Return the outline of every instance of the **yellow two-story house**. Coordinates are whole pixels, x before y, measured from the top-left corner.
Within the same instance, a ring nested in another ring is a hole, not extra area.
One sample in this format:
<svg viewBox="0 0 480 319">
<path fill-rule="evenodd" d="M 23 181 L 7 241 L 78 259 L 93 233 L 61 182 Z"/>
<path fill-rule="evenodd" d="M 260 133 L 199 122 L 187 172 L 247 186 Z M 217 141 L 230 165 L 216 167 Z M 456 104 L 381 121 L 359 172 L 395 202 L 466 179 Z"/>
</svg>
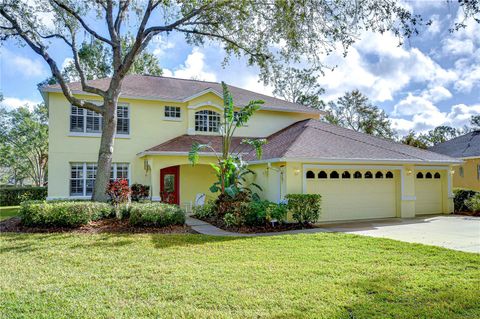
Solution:
<svg viewBox="0 0 480 319">
<path fill-rule="evenodd" d="M 331 125 L 321 121 L 322 111 L 235 87 L 229 86 L 235 102 L 240 107 L 254 99 L 266 101 L 263 106 L 246 125 L 236 131 L 235 146 L 255 173 L 254 181 L 262 187 L 261 197 L 278 203 L 288 193 L 321 193 L 323 200 L 321 221 L 331 221 L 399 217 L 413 217 L 417 215 L 447 213 L 452 212 L 452 171 L 461 161 L 447 156 L 423 150 Z M 166 200 L 190 208 L 199 194 L 215 197 L 208 190 L 215 180 L 214 172 L 207 163 L 214 162 L 214 154 L 208 150 L 201 153 L 200 165 L 192 166 L 187 159 L 193 142 L 208 143 L 220 151 L 221 140 L 218 135 L 223 109 L 220 83 L 162 77 L 130 75 L 124 79 L 118 110 L 118 120 L 111 179 L 126 178 L 130 184 L 139 183 L 151 186 L 151 200 Z M 101 130 L 101 115 L 71 106 L 63 95 L 59 86 L 44 86 L 41 90 L 49 109 L 49 173 L 48 198 L 89 198 L 93 189 Z M 253 151 L 240 143 L 244 137 L 267 138 L 262 159 L 257 159 Z M 70 83 L 71 91 L 80 98 L 96 101 L 98 97 L 82 92 L 80 83 Z M 106 89 L 109 78 L 90 81 L 90 85 Z"/>
</svg>

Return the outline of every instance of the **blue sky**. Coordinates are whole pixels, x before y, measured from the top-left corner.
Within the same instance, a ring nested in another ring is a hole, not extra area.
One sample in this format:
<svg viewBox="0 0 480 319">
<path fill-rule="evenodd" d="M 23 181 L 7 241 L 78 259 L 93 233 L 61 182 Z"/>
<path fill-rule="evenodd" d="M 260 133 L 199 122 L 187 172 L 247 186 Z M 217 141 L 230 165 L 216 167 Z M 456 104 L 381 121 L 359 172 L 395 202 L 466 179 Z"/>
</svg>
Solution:
<svg viewBox="0 0 480 319">
<path fill-rule="evenodd" d="M 391 34 L 362 33 L 345 58 L 340 52 L 324 58 L 329 65 L 338 66 L 332 71 L 328 71 L 319 81 L 326 91 L 324 99 L 328 101 L 340 97 L 346 90 L 359 89 L 369 97 L 374 104 L 384 109 L 401 135 L 409 130 L 424 131 L 439 125 L 464 126 L 472 114 L 480 114 L 480 25 L 470 20 L 465 29 L 454 33 L 448 32 L 454 20 L 462 16 L 455 5 L 447 5 L 445 1 L 406 1 L 405 5 L 433 21 L 432 25 L 421 30 L 421 34 L 405 41 L 402 46 L 398 46 L 398 40 Z M 272 89 L 258 83 L 258 70 L 246 66 L 245 60 L 233 58 L 224 69 L 221 64 L 224 54 L 218 46 L 193 47 L 188 46 L 181 35 L 173 34 L 167 37 L 155 39 L 148 49 L 158 57 L 166 75 L 184 78 L 193 78 L 212 81 L 221 81 L 255 91 L 271 94 Z M 46 63 L 27 47 L 20 47 L 11 41 L 0 48 L 0 88 L 5 98 L 3 104 L 9 107 L 17 107 L 26 103 L 32 104 L 41 101 L 41 97 L 35 85 L 50 75 Z M 53 46 L 54 57 L 60 66 L 71 57 L 67 48 Z"/>
</svg>

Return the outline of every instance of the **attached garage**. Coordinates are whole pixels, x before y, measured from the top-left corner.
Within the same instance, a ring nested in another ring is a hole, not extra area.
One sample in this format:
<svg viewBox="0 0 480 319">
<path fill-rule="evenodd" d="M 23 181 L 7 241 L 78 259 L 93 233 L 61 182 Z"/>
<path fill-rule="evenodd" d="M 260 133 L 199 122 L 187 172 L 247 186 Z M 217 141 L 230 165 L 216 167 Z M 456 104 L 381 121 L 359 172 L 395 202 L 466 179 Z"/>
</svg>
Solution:
<svg viewBox="0 0 480 319">
<path fill-rule="evenodd" d="M 305 172 L 305 181 L 306 193 L 322 195 L 322 212 L 320 221 L 331 221 L 365 219 L 386 218 L 397 217 L 397 212 L 398 195 L 397 188 L 398 172 L 390 170 L 372 169 L 367 170 L 333 169 L 328 170 L 316 169 L 312 169 Z"/>
<path fill-rule="evenodd" d="M 441 214 L 443 210 L 442 203 L 442 181 L 440 172 L 430 171 L 425 171 L 417 171 L 415 177 L 415 192 L 416 196 L 415 205 L 415 209 L 416 215 L 437 214 Z"/>
</svg>

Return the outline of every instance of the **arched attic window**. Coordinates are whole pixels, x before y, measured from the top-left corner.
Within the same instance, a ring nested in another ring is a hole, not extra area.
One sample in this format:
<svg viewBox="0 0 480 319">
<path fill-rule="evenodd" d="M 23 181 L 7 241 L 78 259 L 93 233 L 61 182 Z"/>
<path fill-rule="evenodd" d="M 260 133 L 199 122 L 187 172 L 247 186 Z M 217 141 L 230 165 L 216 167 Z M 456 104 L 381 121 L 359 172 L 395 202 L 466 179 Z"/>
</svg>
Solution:
<svg viewBox="0 0 480 319">
<path fill-rule="evenodd" d="M 327 173 L 324 171 L 320 171 L 318 174 L 318 178 L 321 179 L 326 179 L 327 177 Z"/>
<path fill-rule="evenodd" d="M 214 111 L 208 110 L 203 110 L 195 112 L 195 131 L 204 132 L 218 132 L 220 127 L 220 114 Z"/>
</svg>

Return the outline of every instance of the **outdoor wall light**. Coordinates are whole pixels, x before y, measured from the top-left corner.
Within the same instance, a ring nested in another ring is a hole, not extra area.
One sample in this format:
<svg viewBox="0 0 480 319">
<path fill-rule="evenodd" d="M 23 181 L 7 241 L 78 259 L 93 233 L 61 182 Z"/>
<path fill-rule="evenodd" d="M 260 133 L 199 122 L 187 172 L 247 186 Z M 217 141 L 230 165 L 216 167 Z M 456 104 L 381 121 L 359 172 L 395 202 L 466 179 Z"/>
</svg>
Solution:
<svg viewBox="0 0 480 319">
<path fill-rule="evenodd" d="M 455 171 L 453 169 L 450 171 L 451 175 L 454 175 Z"/>
<path fill-rule="evenodd" d="M 300 171 L 300 169 L 296 168 L 295 170 L 294 168 L 294 173 L 295 175 L 299 175 Z"/>
<path fill-rule="evenodd" d="M 407 175 L 411 175 L 412 174 L 412 170 L 410 169 L 409 168 L 406 172 Z"/>
</svg>

